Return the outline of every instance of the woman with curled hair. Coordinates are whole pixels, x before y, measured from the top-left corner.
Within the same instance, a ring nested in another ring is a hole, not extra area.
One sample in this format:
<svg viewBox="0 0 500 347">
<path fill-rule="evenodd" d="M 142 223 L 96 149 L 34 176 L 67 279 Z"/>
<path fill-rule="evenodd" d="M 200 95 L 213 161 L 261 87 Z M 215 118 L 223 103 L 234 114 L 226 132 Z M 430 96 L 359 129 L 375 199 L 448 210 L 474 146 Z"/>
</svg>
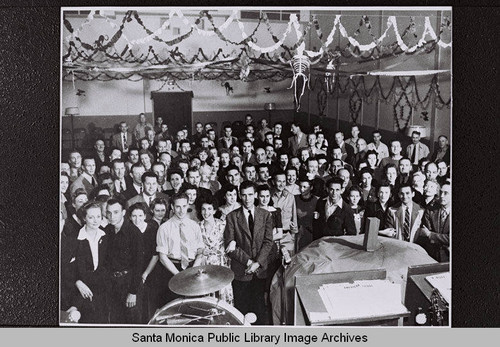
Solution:
<svg viewBox="0 0 500 347">
<path fill-rule="evenodd" d="M 92 202 L 88 202 L 80 209 L 84 225 L 80 230 L 77 237 L 76 265 L 76 280 L 75 284 L 79 293 L 75 299 L 74 304 L 81 313 L 80 323 L 108 323 L 108 310 L 107 299 L 109 287 L 109 275 L 105 265 L 107 254 L 108 237 L 100 227 L 102 220 L 102 213 L 100 204 Z"/>
<path fill-rule="evenodd" d="M 221 195 L 225 203 L 221 206 L 219 208 L 217 212 L 216 217 L 221 219 L 225 221 L 228 214 L 233 211 L 237 209 L 242 206 L 237 202 L 238 189 L 235 185 L 227 184 L 222 187 L 221 191 Z"/>
<path fill-rule="evenodd" d="M 214 217 L 214 215 L 217 210 L 217 201 L 211 194 L 197 201 L 196 207 L 203 220 L 199 222 L 201 230 L 203 241 L 205 245 L 204 254 L 207 265 L 218 265 L 230 268 L 230 260 L 227 256 L 224 246 L 224 237 L 225 221 Z M 219 298 L 232 305 L 233 305 L 233 293 L 231 284 L 230 284 L 219 291 Z"/>
<path fill-rule="evenodd" d="M 128 210 L 130 219 L 135 226 L 140 230 L 143 241 L 144 248 L 142 264 L 146 267 L 142 269 L 142 282 L 143 286 L 139 289 L 139 297 L 142 298 L 142 303 L 141 316 L 141 323 L 146 324 L 152 317 L 158 305 L 155 301 L 155 295 L 152 295 L 152 288 L 155 286 L 157 277 L 155 271 L 157 263 L 159 259 L 158 253 L 156 250 L 156 242 L 157 232 L 159 227 L 158 223 L 152 220 L 146 222 L 146 216 L 148 215 L 147 206 L 140 202 L 132 205 Z"/>
</svg>

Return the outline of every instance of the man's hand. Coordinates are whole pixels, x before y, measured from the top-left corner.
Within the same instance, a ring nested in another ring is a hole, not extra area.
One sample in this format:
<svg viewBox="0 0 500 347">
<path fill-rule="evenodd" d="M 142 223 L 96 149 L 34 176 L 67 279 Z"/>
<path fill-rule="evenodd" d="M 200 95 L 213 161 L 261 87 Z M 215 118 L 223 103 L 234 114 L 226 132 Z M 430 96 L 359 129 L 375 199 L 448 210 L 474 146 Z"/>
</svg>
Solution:
<svg viewBox="0 0 500 347">
<path fill-rule="evenodd" d="M 396 229 L 394 228 L 385 228 L 387 229 L 379 230 L 379 234 L 382 235 L 394 238 L 395 236 L 396 238 Z"/>
<path fill-rule="evenodd" d="M 427 237 L 429 237 L 431 234 L 430 230 L 426 227 L 425 226 L 420 229 L 423 234 Z"/>
<path fill-rule="evenodd" d="M 256 272 L 256 271 L 260 266 L 258 262 L 252 262 L 247 268 L 245 272 L 248 274 L 252 274 Z"/>
<path fill-rule="evenodd" d="M 126 307 L 131 308 L 135 306 L 136 304 L 136 295 L 132 294 L 129 293 L 126 300 Z"/>
<path fill-rule="evenodd" d="M 236 240 L 235 242 L 234 240 L 230 242 L 227 247 L 225 251 L 227 253 L 229 253 L 235 251 L 236 245 Z"/>
</svg>

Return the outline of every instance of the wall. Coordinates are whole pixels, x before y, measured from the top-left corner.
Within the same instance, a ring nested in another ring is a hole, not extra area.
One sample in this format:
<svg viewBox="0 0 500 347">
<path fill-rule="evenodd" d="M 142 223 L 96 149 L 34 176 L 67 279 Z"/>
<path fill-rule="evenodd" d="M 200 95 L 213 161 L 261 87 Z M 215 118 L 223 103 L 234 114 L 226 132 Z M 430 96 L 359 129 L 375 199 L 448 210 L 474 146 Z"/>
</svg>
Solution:
<svg viewBox="0 0 500 347">
<path fill-rule="evenodd" d="M 152 122 L 150 91 L 163 90 L 192 90 L 194 94 L 193 103 L 193 125 L 196 121 L 221 123 L 225 120 L 242 120 L 246 113 L 253 113 L 255 120 L 268 115 L 263 109 L 264 103 L 275 102 L 278 108 L 273 113 L 273 120 L 290 121 L 293 117 L 293 95 L 289 80 L 280 82 L 262 81 L 251 82 L 229 81 L 235 92 L 228 97 L 220 81 L 201 81 L 191 80 L 177 81 L 177 86 L 165 86 L 162 81 L 147 80 L 131 81 L 123 80 L 106 82 L 63 81 L 62 86 L 62 110 L 70 106 L 79 106 L 81 115 L 75 118 L 75 128 L 84 127 L 90 121 L 103 128 L 111 127 L 123 119 L 130 119 L 130 125 L 135 124 L 139 112 L 145 112 Z M 336 14 L 342 14 L 342 23 L 350 35 L 358 28 L 361 15 L 366 14 L 370 17 L 374 36 L 380 36 L 389 16 L 396 15 L 400 34 L 408 21 L 409 16 L 415 16 L 416 27 L 421 28 L 423 24 L 423 16 L 430 16 L 433 29 L 438 28 L 439 15 L 451 16 L 450 12 L 424 11 L 417 12 L 409 11 L 330 11 L 326 13 L 312 9 L 311 13 L 316 13 L 325 37 L 329 34 Z M 360 64 L 341 65 L 341 70 L 347 74 L 373 70 L 418 70 L 451 69 L 451 49 L 437 48 L 430 54 L 418 55 L 403 55 Z M 393 103 L 364 102 L 358 121 L 369 135 L 375 127 L 389 133 L 394 132 Z M 349 133 L 349 92 L 338 97 L 328 96 L 324 122 Z M 439 110 L 432 105 L 428 110 L 431 121 L 425 122 L 416 114 L 412 123 L 434 128 L 430 138 L 424 141 L 434 142 L 440 134 L 450 135 L 451 109 L 445 108 Z M 180 51 L 193 53 L 200 47 L 208 54 L 213 54 L 216 47 L 221 47 L 227 54 L 233 49 L 215 36 L 208 38 L 194 35 L 177 46 Z M 307 123 L 318 114 L 317 88 L 313 91 L 306 91 L 301 101 L 301 112 L 308 116 L 304 119 Z M 98 33 L 112 34 L 114 30 L 104 20 L 95 19 L 90 26 L 82 30 L 82 40 L 94 40 Z M 444 74 L 438 78 L 443 99 L 448 100 L 450 93 L 450 75 Z M 125 33 L 130 40 L 143 37 L 145 31 L 136 24 L 126 27 Z M 266 46 L 274 44 L 263 24 L 257 32 L 259 45 Z M 162 18 L 152 15 L 143 15 L 142 19 L 147 27 L 159 28 Z M 230 40 L 241 41 L 241 33 L 234 22 L 225 33 Z M 426 94 L 430 80 L 429 76 L 417 77 L 420 94 Z M 315 31 L 311 30 L 306 42 L 307 48 L 320 47 Z M 286 28 L 286 24 L 273 22 L 273 32 L 280 38 Z M 348 41 L 337 33 L 331 46 L 345 47 Z M 372 39 L 366 30 L 362 30 L 356 40 L 362 43 L 370 43 Z M 388 91 L 393 77 L 381 77 L 383 89 Z M 245 22 L 245 32 L 250 32 L 256 27 L 256 22 Z M 391 29 L 384 43 L 395 42 L 395 36 Z M 180 27 L 183 31 L 179 18 L 174 17 L 171 27 Z M 71 20 L 76 28 L 83 22 L 84 18 Z M 285 43 L 292 46 L 295 35 L 290 35 Z M 63 127 L 69 128 L 69 118 L 63 117 Z M 85 96 L 76 96 L 76 89 L 85 90 Z M 371 86 L 375 77 L 366 77 L 367 84 Z M 216 25 L 222 24 L 224 19 L 216 16 Z M 162 46 L 153 40 L 151 44 L 156 49 Z M 271 93 L 264 93 L 264 87 L 271 87 Z M 444 42 L 449 42 L 449 37 L 443 36 Z M 69 35 L 65 28 L 63 36 Z"/>
<path fill-rule="evenodd" d="M 408 70 L 444 70 L 451 69 L 451 49 L 438 47 L 431 53 L 417 56 L 404 54 L 398 57 L 385 58 L 380 60 L 357 64 L 344 65 L 340 68 L 344 76 L 362 71 L 381 70 L 395 71 Z M 373 11 L 370 18 L 374 35 L 379 38 L 385 29 L 388 16 L 395 15 L 398 21 L 398 32 L 402 32 L 407 24 L 409 16 L 414 16 L 418 34 L 422 33 L 424 21 L 424 16 L 429 16 L 433 28 L 438 31 L 441 16 L 451 17 L 451 11 L 421 11 L 417 12 L 409 11 Z M 357 121 L 368 135 L 375 129 L 386 130 L 389 134 L 394 132 L 394 113 L 393 109 L 394 101 L 388 103 L 382 102 L 374 102 L 370 103 L 363 101 L 362 109 Z M 421 110 L 414 110 L 413 124 L 426 126 L 431 129 L 431 136 L 423 141 L 429 143 L 432 151 L 438 136 L 444 134 L 450 138 L 451 130 L 451 109 L 447 108 L 438 109 L 431 103 L 427 110 L 430 120 L 425 122 L 420 116 Z M 349 101 L 350 91 L 337 97 L 328 96 L 325 112 L 326 118 L 334 120 L 331 125 L 349 134 L 349 124 L 352 120 L 349 114 Z M 333 11 L 328 15 L 317 14 L 319 23 L 325 37 L 329 34 L 333 25 L 334 14 L 342 14 L 342 23 L 348 33 L 353 33 L 358 27 L 361 13 L 350 11 Z M 319 115 L 319 108 L 317 99 L 319 88 L 304 95 L 302 111 L 306 112 L 312 117 Z M 439 84 L 443 100 L 448 101 L 451 92 L 450 73 L 439 74 Z M 421 76 L 416 78 L 420 97 L 424 97 L 429 88 L 432 76 Z M 356 39 L 363 44 L 369 44 L 372 40 L 366 29 L 362 30 Z M 388 91 L 393 81 L 393 77 L 380 77 L 383 91 Z M 344 48 L 348 42 L 337 33 L 333 44 Z M 310 47 L 319 47 L 320 44 L 315 34 L 311 34 Z M 396 42 L 396 38 L 391 28 L 384 43 Z M 365 77 L 366 84 L 369 89 L 375 80 L 373 76 Z M 450 42 L 450 37 L 444 33 L 443 42 Z M 402 136 L 403 142 L 410 141 L 408 137 Z M 351 15 L 352 21 L 344 20 Z"/>
</svg>

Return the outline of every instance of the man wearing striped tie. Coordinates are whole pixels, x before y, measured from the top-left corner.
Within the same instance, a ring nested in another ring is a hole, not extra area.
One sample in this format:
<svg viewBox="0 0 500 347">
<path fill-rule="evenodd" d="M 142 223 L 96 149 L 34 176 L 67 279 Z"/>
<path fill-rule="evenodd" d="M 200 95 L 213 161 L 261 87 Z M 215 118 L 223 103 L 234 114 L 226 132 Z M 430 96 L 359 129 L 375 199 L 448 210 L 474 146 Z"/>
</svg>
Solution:
<svg viewBox="0 0 500 347">
<path fill-rule="evenodd" d="M 399 197 L 402 204 L 391 207 L 387 210 L 387 215 L 384 228 L 382 234 L 386 236 L 397 238 L 397 239 L 409 242 L 415 242 L 417 232 L 420 227 L 422 218 L 424 211 L 419 205 L 412 200 L 415 194 L 410 184 L 402 184 L 399 188 Z"/>
<path fill-rule="evenodd" d="M 157 294 L 160 301 L 156 301 L 163 305 L 179 297 L 168 288 L 168 282 L 173 276 L 189 267 L 200 266 L 202 261 L 204 246 L 200 225 L 189 218 L 187 213 L 188 207 L 188 196 L 184 193 L 179 193 L 172 196 L 171 201 L 171 206 L 174 216 L 160 226 L 157 233 L 157 246 L 156 250 L 159 254 L 160 261 L 163 266 L 158 283 Z"/>
</svg>

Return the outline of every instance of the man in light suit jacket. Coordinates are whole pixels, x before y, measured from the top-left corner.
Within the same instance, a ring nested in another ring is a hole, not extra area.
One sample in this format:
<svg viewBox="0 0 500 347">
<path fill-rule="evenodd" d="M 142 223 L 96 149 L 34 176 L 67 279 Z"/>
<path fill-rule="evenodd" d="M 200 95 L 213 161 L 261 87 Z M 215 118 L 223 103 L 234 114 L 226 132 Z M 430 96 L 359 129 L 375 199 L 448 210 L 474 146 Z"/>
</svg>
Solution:
<svg viewBox="0 0 500 347">
<path fill-rule="evenodd" d="M 451 186 L 449 183 L 445 183 L 441 188 L 440 195 L 440 201 L 441 207 L 438 209 L 426 209 L 424 213 L 419 236 L 417 243 L 423 246 L 427 251 L 430 256 L 440 262 L 449 262 L 449 251 L 450 219 L 449 215 L 451 206 Z"/>
<path fill-rule="evenodd" d="M 81 175 L 71 184 L 70 189 L 72 195 L 79 188 L 84 188 L 88 196 L 96 186 L 97 188 L 97 180 L 95 176 L 95 172 L 96 168 L 95 159 L 92 157 L 85 157 L 82 162 L 82 166 L 81 167 L 83 171 Z"/>
<path fill-rule="evenodd" d="M 339 177 L 333 177 L 327 181 L 326 186 L 328 196 L 322 199 L 318 200 L 315 211 L 315 215 L 316 217 L 313 222 L 313 239 L 315 240 L 325 236 L 356 235 L 356 229 L 353 212 L 349 205 L 343 202 L 342 195 L 344 191 L 343 184 L 343 180 Z"/>
<path fill-rule="evenodd" d="M 235 307 L 243 313 L 254 312 L 257 316 L 256 324 L 267 324 L 267 318 L 265 296 L 268 261 L 273 243 L 272 230 L 273 226 L 271 213 L 254 205 L 256 195 L 255 184 L 249 181 L 245 181 L 240 186 L 240 196 L 243 206 L 228 214 L 224 234 L 226 249 L 231 260 L 231 267 L 235 276 L 232 284 L 233 288 Z"/>
<path fill-rule="evenodd" d="M 306 135 L 302 131 L 299 123 L 294 122 L 291 126 L 291 131 L 293 135 L 293 136 L 289 137 L 288 140 L 288 147 L 290 152 L 293 156 L 297 156 L 298 149 L 303 147 L 307 147 L 307 140 Z"/>
<path fill-rule="evenodd" d="M 416 131 L 412 131 L 412 144 L 406 148 L 408 159 L 409 157 L 412 162 L 413 167 L 418 166 L 418 162 L 423 158 L 428 158 L 430 152 L 428 147 L 424 144 L 420 142 L 420 132 Z"/>
<path fill-rule="evenodd" d="M 128 133 L 128 128 L 127 123 L 123 121 L 123 122 L 120 123 L 120 133 L 112 135 L 112 147 L 115 147 L 119 149 L 124 153 L 128 153 L 129 149 L 132 145 L 133 138 L 131 133 L 129 131 Z"/>
<path fill-rule="evenodd" d="M 417 203 L 413 202 L 414 192 L 410 184 L 404 184 L 399 187 L 399 197 L 401 201 L 401 204 L 388 208 L 385 223 L 384 230 L 379 231 L 380 234 L 408 242 L 413 243 L 418 239 L 419 230 L 424 212 L 424 211 Z"/>
</svg>

